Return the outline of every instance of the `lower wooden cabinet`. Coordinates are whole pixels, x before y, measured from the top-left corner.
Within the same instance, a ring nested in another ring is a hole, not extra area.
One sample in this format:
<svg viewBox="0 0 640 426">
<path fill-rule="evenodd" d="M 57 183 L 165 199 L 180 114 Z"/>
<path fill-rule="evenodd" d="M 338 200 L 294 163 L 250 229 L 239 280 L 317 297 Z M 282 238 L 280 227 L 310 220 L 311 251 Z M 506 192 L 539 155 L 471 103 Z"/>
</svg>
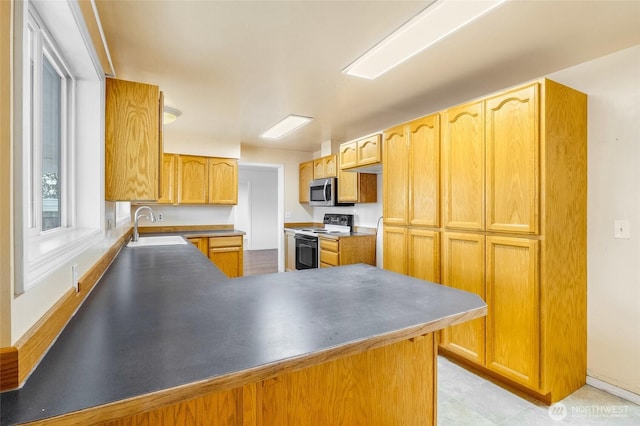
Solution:
<svg viewBox="0 0 640 426">
<path fill-rule="evenodd" d="M 296 271 L 296 264 L 295 259 L 296 255 L 295 240 L 295 232 L 291 231 L 285 231 L 285 271 Z"/>
<path fill-rule="evenodd" d="M 210 259 L 227 277 L 232 278 L 243 276 L 243 237 L 240 235 L 232 236 L 208 237 L 194 237 L 187 239 L 202 252 L 204 256 Z"/>
<path fill-rule="evenodd" d="M 320 268 L 360 263 L 375 265 L 376 259 L 375 252 L 376 238 L 373 233 L 372 235 L 362 236 L 341 237 L 337 239 L 331 239 L 319 237 L 320 263 Z"/>
<path fill-rule="evenodd" d="M 225 236 L 223 237 L 209 237 L 209 259 L 226 275 L 230 278 L 239 277 L 243 275 L 243 240 L 242 236 Z"/>
<path fill-rule="evenodd" d="M 408 271 L 407 262 L 407 228 L 401 227 L 389 226 L 385 225 L 383 231 L 383 238 L 384 242 L 383 253 L 383 265 L 384 269 L 406 275 Z"/>
<path fill-rule="evenodd" d="M 436 283 L 440 283 L 440 236 L 438 231 L 432 230 L 384 225 L 384 242 L 383 255 L 384 269 Z"/>
</svg>

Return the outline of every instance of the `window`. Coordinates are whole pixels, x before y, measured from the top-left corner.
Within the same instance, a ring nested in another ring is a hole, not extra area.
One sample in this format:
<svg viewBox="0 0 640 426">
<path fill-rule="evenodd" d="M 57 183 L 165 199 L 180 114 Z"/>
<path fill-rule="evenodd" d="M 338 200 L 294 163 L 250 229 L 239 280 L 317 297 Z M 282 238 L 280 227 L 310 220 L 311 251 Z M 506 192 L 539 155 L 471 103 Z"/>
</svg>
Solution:
<svg viewBox="0 0 640 426">
<path fill-rule="evenodd" d="M 63 59 L 34 9 L 30 9 L 28 18 L 29 72 L 28 116 L 29 166 L 28 224 L 31 236 L 41 234 L 70 226 L 68 183 L 71 174 L 70 163 L 67 159 L 70 131 L 70 125 L 68 117 L 72 116 L 70 96 L 74 83 Z"/>
</svg>

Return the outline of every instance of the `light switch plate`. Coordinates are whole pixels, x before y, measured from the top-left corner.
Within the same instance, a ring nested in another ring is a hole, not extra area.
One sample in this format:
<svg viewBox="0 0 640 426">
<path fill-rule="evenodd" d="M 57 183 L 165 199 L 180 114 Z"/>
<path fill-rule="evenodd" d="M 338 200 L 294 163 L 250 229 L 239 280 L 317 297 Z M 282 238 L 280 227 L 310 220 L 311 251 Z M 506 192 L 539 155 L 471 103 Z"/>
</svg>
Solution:
<svg viewBox="0 0 640 426">
<path fill-rule="evenodd" d="M 614 220 L 614 238 L 619 239 L 630 239 L 630 235 L 629 222 L 628 220 Z"/>
</svg>

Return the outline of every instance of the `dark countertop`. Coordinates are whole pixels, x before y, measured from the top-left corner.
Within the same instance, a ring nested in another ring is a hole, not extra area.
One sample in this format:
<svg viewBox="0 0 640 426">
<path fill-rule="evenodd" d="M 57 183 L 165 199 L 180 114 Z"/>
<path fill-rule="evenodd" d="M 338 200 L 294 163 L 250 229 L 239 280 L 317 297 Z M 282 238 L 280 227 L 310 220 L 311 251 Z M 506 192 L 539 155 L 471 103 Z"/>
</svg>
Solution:
<svg viewBox="0 0 640 426">
<path fill-rule="evenodd" d="M 487 308 L 478 296 L 411 278 L 366 265 L 357 265 L 228 279 L 191 244 L 184 245 L 126 248 L 122 250 L 23 387 L 0 395 L 0 424 L 7 425 L 40 419 L 120 400 L 282 361 L 443 319 L 469 311 Z"/>
</svg>

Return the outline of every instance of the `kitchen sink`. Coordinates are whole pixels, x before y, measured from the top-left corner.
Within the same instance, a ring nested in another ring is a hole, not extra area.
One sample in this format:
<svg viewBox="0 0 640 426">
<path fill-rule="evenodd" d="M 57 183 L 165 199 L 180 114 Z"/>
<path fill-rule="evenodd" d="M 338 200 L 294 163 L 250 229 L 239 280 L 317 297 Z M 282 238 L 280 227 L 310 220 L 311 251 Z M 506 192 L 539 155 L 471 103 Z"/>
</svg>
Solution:
<svg viewBox="0 0 640 426">
<path fill-rule="evenodd" d="M 153 246 L 174 245 L 178 245 L 189 244 L 186 240 L 180 236 L 151 236 L 149 237 L 141 237 L 136 241 L 130 241 L 127 245 L 127 247 L 142 247 Z"/>
</svg>

